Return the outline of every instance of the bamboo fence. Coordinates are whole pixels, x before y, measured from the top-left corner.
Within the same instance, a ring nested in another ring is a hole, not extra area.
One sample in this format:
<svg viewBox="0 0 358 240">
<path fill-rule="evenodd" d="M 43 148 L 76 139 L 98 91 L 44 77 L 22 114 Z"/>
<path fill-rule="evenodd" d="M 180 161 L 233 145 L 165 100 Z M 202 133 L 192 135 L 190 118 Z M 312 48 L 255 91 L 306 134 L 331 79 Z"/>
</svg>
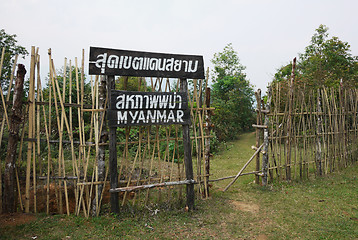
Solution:
<svg viewBox="0 0 358 240">
<path fill-rule="evenodd" d="M 262 184 L 265 185 L 268 181 L 272 182 L 286 180 L 301 180 L 324 175 L 347 167 L 357 161 L 358 133 L 357 121 L 358 111 L 358 93 L 357 89 L 345 89 L 341 87 L 337 89 L 323 87 L 317 90 L 307 89 L 294 89 L 293 85 L 289 85 L 292 91 L 283 91 L 280 83 L 276 83 L 270 87 L 267 97 L 269 103 L 260 110 L 265 119 L 265 123 L 261 127 L 262 131 L 267 132 L 264 138 L 264 144 L 267 146 L 263 148 L 262 170 L 263 175 L 267 174 L 268 180 L 262 179 Z M 265 143 L 265 137 L 267 137 L 267 142 Z"/>
<path fill-rule="evenodd" d="M 84 50 L 79 63 L 76 57 L 73 62 L 65 59 L 62 70 L 56 69 L 51 50 L 48 51 L 49 74 L 45 81 L 40 78 L 40 61 L 39 48 L 32 47 L 30 68 L 27 75 L 29 83 L 23 108 L 25 113 L 22 123 L 16 163 L 17 208 L 26 212 L 39 212 L 67 214 L 73 213 L 88 216 L 99 215 L 102 205 L 109 202 L 108 154 L 107 128 L 105 114 L 107 105 L 105 79 L 99 76 L 91 76 L 85 81 Z M 119 199 L 122 206 L 147 206 L 151 204 L 171 203 L 175 204 L 183 199 L 183 184 L 187 184 L 184 173 L 181 126 L 177 125 L 163 126 L 131 127 L 117 129 L 118 171 L 119 187 L 123 189 Z M 208 194 L 210 144 L 210 113 L 213 109 L 202 102 L 209 102 L 206 95 L 207 79 L 193 81 L 191 92 L 188 96 L 192 122 L 190 126 L 195 177 L 197 198 L 206 198 Z M 12 85 L 16 65 L 15 61 L 10 81 L 9 90 L 5 93 L 0 89 L 2 103 L 0 108 L 1 120 L 0 138 L 1 154 L 6 155 L 6 140 L 8 136 L 10 110 L 12 106 Z M 146 81 L 151 91 L 166 92 L 178 89 L 179 80 L 159 78 L 138 78 L 139 89 Z M 4 159 L 0 158 L 0 176 L 4 170 Z M 0 186 L 0 201 L 4 197 Z M 90 87 L 90 95 L 84 88 Z M 42 86 L 42 82 L 46 82 L 46 87 Z"/>
</svg>

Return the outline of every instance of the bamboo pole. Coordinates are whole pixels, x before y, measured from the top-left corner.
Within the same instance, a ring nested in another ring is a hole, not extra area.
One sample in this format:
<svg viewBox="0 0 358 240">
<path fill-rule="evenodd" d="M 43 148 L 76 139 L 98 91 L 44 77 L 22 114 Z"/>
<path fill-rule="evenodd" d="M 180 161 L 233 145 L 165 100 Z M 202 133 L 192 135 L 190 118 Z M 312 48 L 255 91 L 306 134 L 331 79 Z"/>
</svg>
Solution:
<svg viewBox="0 0 358 240">
<path fill-rule="evenodd" d="M 205 160 L 205 174 L 208 175 L 205 179 L 205 185 L 206 193 L 206 197 L 209 197 L 209 193 L 210 194 L 208 185 L 210 172 L 210 145 L 211 141 L 210 138 L 205 138 L 205 154 L 204 152 Z M 210 107 L 210 94 L 211 96 L 210 88 L 207 87 L 205 93 L 205 105 L 207 109 L 205 110 L 205 125 L 206 123 L 205 130 L 206 136 L 208 136 L 210 135 L 211 127 L 211 112 L 212 111 L 208 110 Z M 207 75 L 208 77 L 208 73 L 207 71 Z"/>
<path fill-rule="evenodd" d="M 28 97 L 30 102 L 29 105 L 29 124 L 28 137 L 31 138 L 33 137 L 33 110 L 32 112 L 34 102 L 33 101 L 34 78 L 35 60 L 35 48 L 33 45 L 31 49 L 30 78 L 29 97 Z M 31 181 L 30 177 L 31 171 L 32 149 L 32 144 L 30 141 L 28 144 L 27 154 L 26 175 L 25 197 L 25 212 L 29 214 L 30 200 L 30 181 Z"/>
<path fill-rule="evenodd" d="M 140 130 L 139 132 L 139 142 L 136 154 L 134 160 L 132 164 L 132 168 L 130 173 L 128 179 L 127 187 L 129 187 L 130 181 L 131 183 L 132 176 L 134 172 L 137 159 L 138 159 L 138 155 L 140 155 L 141 150 L 142 138 L 142 134 Z M 122 206 L 124 206 L 126 200 L 127 194 L 125 191 L 125 193 L 122 200 Z M 111 193 L 111 190 L 110 191 Z"/>
<path fill-rule="evenodd" d="M 195 184 L 198 183 L 194 180 L 183 180 L 185 181 L 169 182 L 164 182 L 160 183 L 152 184 L 137 186 L 124 187 L 122 188 L 110 189 L 110 192 L 128 192 L 140 190 L 144 189 L 148 189 L 156 187 L 164 187 L 168 186 L 181 185 Z"/>
<path fill-rule="evenodd" d="M 49 96 L 48 111 L 49 113 L 48 118 L 49 122 L 48 131 L 47 137 L 48 135 L 48 139 L 50 139 L 51 135 L 52 108 L 51 109 L 52 103 L 52 85 L 51 87 L 52 82 L 51 80 L 53 73 L 52 74 L 51 59 L 51 49 L 48 49 L 49 60 L 49 68 L 50 76 L 48 80 Z M 47 145 L 48 149 L 48 155 L 47 174 L 47 178 L 46 197 L 46 212 L 48 216 L 50 212 L 50 172 L 52 159 L 51 156 L 51 146 L 48 141 Z M 57 194 L 55 194 L 56 198 L 57 201 Z M 45 111 L 44 107 L 42 111 Z"/>
<path fill-rule="evenodd" d="M 295 75 L 296 59 L 295 57 L 293 60 L 292 67 L 292 69 L 290 81 L 289 98 L 289 107 L 287 125 L 287 132 L 288 136 L 287 143 L 287 152 L 286 165 L 290 165 L 291 163 L 291 141 L 292 135 L 291 137 L 292 116 L 293 96 L 293 91 Z M 286 171 L 286 180 L 290 181 L 291 179 L 291 170 L 290 166 L 287 166 Z"/>
<path fill-rule="evenodd" d="M 61 176 L 62 172 L 61 166 L 62 164 L 61 160 L 62 156 L 62 145 L 61 147 L 62 141 L 62 136 L 63 128 L 61 128 L 61 121 L 59 115 L 59 111 L 57 103 L 57 95 L 62 101 L 61 94 L 56 93 L 56 88 L 54 79 L 56 75 L 55 70 L 56 72 L 53 62 L 51 58 L 50 62 L 52 69 L 52 73 L 53 75 L 51 77 L 55 106 L 56 113 L 57 127 L 59 134 L 60 141 L 58 159 L 58 175 Z M 62 184 L 60 180 L 58 183 L 58 209 L 60 214 L 63 214 L 62 192 Z"/>
<path fill-rule="evenodd" d="M 69 60 L 69 105 L 70 103 L 69 112 L 69 117 L 70 123 L 69 121 L 70 129 L 73 129 L 73 121 L 72 102 L 72 86 L 73 82 L 72 75 L 73 68 L 71 60 Z M 74 144 L 74 140 L 72 137 L 71 141 L 71 145 L 72 165 L 72 170 L 73 176 L 79 176 L 79 172 L 77 164 L 77 161 L 75 153 Z M 78 193 L 77 188 L 76 180 L 73 180 L 74 187 L 75 203 L 75 212 L 77 212 Z"/>
<path fill-rule="evenodd" d="M 2 101 L 3 108 L 4 110 L 4 114 L 8 129 L 10 128 L 8 117 L 7 111 L 6 104 L 3 93 L 2 88 L 1 86 L 0 88 L 0 93 Z M 2 54 L 0 62 L 0 76 L 1 76 L 3 64 L 5 53 L 5 47 L 3 47 Z"/>
<path fill-rule="evenodd" d="M 34 71 L 33 77 L 32 82 L 33 80 L 32 98 L 33 106 L 32 104 L 33 118 L 33 137 L 35 137 L 35 134 L 37 135 L 37 129 L 36 122 L 37 124 L 36 113 L 35 94 L 35 84 L 36 72 L 36 68 L 39 64 L 39 56 L 38 54 L 39 48 L 36 48 L 35 57 L 34 59 L 35 63 L 33 71 Z M 36 145 L 35 140 L 33 143 L 32 141 L 32 146 L 33 152 L 32 150 L 33 156 L 32 162 L 33 178 L 33 188 L 34 206 L 34 213 L 37 213 L 37 191 L 36 172 L 36 160 L 37 156 L 36 149 Z M 39 136 L 37 136 L 36 137 L 39 141 Z M 39 77 L 39 72 L 38 75 Z"/>
<path fill-rule="evenodd" d="M 15 55 L 15 57 L 13 67 L 11 73 L 10 81 L 9 83 L 8 92 L 6 98 L 6 102 L 9 102 L 10 99 L 13 82 L 14 75 L 16 67 L 18 56 L 19 55 Z M 3 120 L 1 124 L 0 137 L 0 148 L 2 144 L 2 140 L 5 124 L 5 120 L 4 120 L 6 117 L 5 112 L 3 115 Z M 0 62 L 0 75 L 1 77 L 1 73 L 2 65 Z M 0 168 L 0 176 L 1 174 L 1 167 Z M 0 183 L 1 183 L 1 179 L 0 178 Z M 0 188 L 0 192 L 2 191 Z M 0 165 L 1 166 L 1 163 Z M 0 185 L 1 187 L 1 184 Z"/>
<path fill-rule="evenodd" d="M 268 175 L 269 157 L 268 153 L 269 149 L 269 141 L 268 136 L 269 134 L 268 129 L 264 129 L 263 153 L 262 164 L 262 172 L 263 174 L 262 179 L 262 183 L 265 187 L 267 185 L 268 181 L 267 177 Z M 267 98 L 266 109 L 269 113 L 270 110 L 271 100 L 272 91 L 271 93 L 271 87 L 269 87 L 267 93 Z M 264 118 L 264 125 L 268 126 L 269 124 L 269 116 L 266 114 Z M 258 151 L 258 153 L 256 156 L 260 153 Z"/>
<path fill-rule="evenodd" d="M 264 145 L 263 143 L 256 151 L 252 156 L 242 168 L 231 182 L 227 185 L 223 191 L 224 191 L 224 192 L 228 190 L 233 183 L 235 183 L 235 182 L 242 173 L 246 168 L 249 164 L 260 151 L 261 149 Z"/>
<path fill-rule="evenodd" d="M 316 155 L 316 163 L 317 175 L 321 176 L 323 172 L 322 169 L 322 138 L 320 135 L 322 132 L 322 120 L 320 115 L 317 115 L 317 130 L 316 148 L 317 146 Z M 317 111 L 321 113 L 322 111 L 322 102 L 319 89 L 317 91 Z"/>
<path fill-rule="evenodd" d="M 261 89 L 258 89 L 255 93 L 256 100 L 257 104 L 256 121 L 257 126 L 261 125 Z M 256 127 L 256 147 L 257 149 L 260 145 L 260 128 Z M 256 165 L 255 170 L 258 171 L 260 170 L 260 154 L 259 152 L 256 156 Z M 255 183 L 258 184 L 259 184 L 260 179 L 258 175 L 255 175 Z M 267 126 L 266 123 L 265 125 Z"/>
<path fill-rule="evenodd" d="M 66 85 L 67 81 L 67 58 L 65 58 L 64 63 L 63 82 L 63 90 L 62 94 L 63 102 L 65 101 Z M 66 205 L 66 212 L 69 217 L 69 204 L 68 193 L 67 182 L 64 178 L 65 201 Z M 66 168 L 64 158 L 64 150 L 62 149 L 62 156 L 61 158 L 62 162 L 62 166 L 63 176 L 66 176 Z M 62 131 L 63 129 L 63 120 L 62 120 L 66 115 L 65 109 L 63 108 L 62 107 L 61 125 Z M 68 127 L 69 136 L 70 135 L 72 135 L 72 128 Z M 73 138 L 71 136 L 70 138 L 71 142 L 73 142 Z M 63 146 L 64 145 L 60 144 L 62 148 L 63 148 Z M 70 93 L 69 93 L 70 95 L 72 94 Z"/>
</svg>

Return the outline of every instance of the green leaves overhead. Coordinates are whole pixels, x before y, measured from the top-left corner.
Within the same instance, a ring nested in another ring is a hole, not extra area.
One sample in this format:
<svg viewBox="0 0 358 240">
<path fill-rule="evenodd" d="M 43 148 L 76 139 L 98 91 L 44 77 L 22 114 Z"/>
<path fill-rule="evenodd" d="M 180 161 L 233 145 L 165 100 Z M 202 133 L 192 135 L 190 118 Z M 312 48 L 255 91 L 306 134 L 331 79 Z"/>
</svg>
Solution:
<svg viewBox="0 0 358 240">
<path fill-rule="evenodd" d="M 16 54 L 22 55 L 24 57 L 29 54 L 28 53 L 25 48 L 19 45 L 17 45 L 16 35 L 7 34 L 4 29 L 0 29 L 0 56 L 4 47 L 5 47 L 5 51 L 4 60 L 1 76 L 0 75 L 1 81 L 1 86 L 5 92 L 7 90 L 9 81 L 10 79 L 12 67 L 14 63 L 14 59 Z"/>
</svg>

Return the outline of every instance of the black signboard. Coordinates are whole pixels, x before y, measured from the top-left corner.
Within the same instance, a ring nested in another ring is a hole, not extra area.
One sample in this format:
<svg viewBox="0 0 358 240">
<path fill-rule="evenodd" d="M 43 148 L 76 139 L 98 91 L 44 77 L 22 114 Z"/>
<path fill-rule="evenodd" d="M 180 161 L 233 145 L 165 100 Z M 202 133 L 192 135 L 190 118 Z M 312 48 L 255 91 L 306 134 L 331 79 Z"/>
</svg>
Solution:
<svg viewBox="0 0 358 240">
<path fill-rule="evenodd" d="M 90 47 L 89 66 L 89 75 L 106 75 L 129 76 L 152 77 L 184 78 L 197 79 L 204 79 L 204 64 L 202 56 L 158 53 L 144 52 L 124 50 Z"/>
<path fill-rule="evenodd" d="M 190 112 L 188 106 L 187 96 L 186 93 L 178 92 L 139 92 L 125 91 L 111 90 L 111 98 L 110 107 L 108 110 L 108 123 L 110 127 L 114 127 L 154 125 L 179 124 L 181 125 L 186 124 L 190 124 Z"/>
</svg>

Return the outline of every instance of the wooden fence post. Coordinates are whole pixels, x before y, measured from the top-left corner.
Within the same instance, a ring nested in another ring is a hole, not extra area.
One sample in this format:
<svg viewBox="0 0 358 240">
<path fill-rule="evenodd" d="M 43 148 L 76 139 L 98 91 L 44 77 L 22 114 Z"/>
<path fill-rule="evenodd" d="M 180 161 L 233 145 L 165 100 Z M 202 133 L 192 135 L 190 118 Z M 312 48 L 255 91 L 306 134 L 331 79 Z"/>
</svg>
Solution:
<svg viewBox="0 0 358 240">
<path fill-rule="evenodd" d="M 268 153 L 269 143 L 269 134 L 268 130 L 269 120 L 269 115 L 271 103 L 271 98 L 272 94 L 271 87 L 268 87 L 267 96 L 267 100 L 265 112 L 264 111 L 265 115 L 264 125 L 267 126 L 264 130 L 263 156 L 262 163 L 262 174 L 263 172 L 262 179 L 262 183 L 265 187 L 266 186 L 268 182 L 267 178 L 268 174 L 269 157 Z"/>
<path fill-rule="evenodd" d="M 116 127 L 109 127 L 109 135 L 108 133 L 109 141 L 109 159 L 110 181 L 110 189 L 114 189 L 118 187 L 118 182 L 117 161 L 117 155 L 116 138 L 117 140 L 116 131 Z M 111 192 L 110 197 L 111 212 L 118 213 L 119 211 L 119 203 L 118 192 Z M 107 75 L 107 79 L 108 101 L 108 109 L 110 108 L 111 98 L 111 89 L 115 89 L 115 77 L 112 75 L 108 76 Z"/>
<path fill-rule="evenodd" d="M 182 125 L 183 132 L 183 136 L 184 158 L 184 163 L 185 167 L 186 179 L 191 181 L 191 183 L 186 185 L 186 196 L 187 200 L 186 203 L 189 211 L 194 209 L 194 203 L 195 197 L 194 190 L 193 169 L 192 158 L 190 136 L 189 124 L 184 124 L 186 125 Z M 180 81 L 180 92 L 187 94 L 188 90 L 188 86 L 187 79 L 185 78 L 181 78 Z"/>
<path fill-rule="evenodd" d="M 255 95 L 257 103 L 257 117 L 256 121 L 257 120 L 256 124 L 259 125 L 261 125 L 261 89 L 258 89 L 255 93 Z M 256 147 L 257 149 L 260 145 L 260 128 L 256 128 Z M 260 170 L 260 154 L 259 152 L 256 156 L 256 166 L 255 170 L 258 171 Z M 259 184 L 259 176 L 257 173 L 255 176 L 255 183 L 258 184 Z"/>
<path fill-rule="evenodd" d="M 3 212 L 16 212 L 15 199 L 15 168 L 17 144 L 19 140 L 19 136 L 18 135 L 21 122 L 23 117 L 22 114 L 22 103 L 23 89 L 24 79 L 26 72 L 25 66 L 19 63 L 18 67 L 16 80 L 15 85 L 12 113 L 10 120 L 9 138 L 8 140 L 7 153 L 5 161 L 4 184 L 4 197 L 5 195 L 3 206 Z"/>
<path fill-rule="evenodd" d="M 206 185 L 207 196 L 209 196 L 209 185 L 210 165 L 210 139 L 209 137 L 205 139 L 205 165 Z M 206 110 L 205 115 L 206 126 L 205 128 L 206 136 L 210 136 L 211 126 L 211 110 L 209 110 L 210 106 L 210 99 L 211 89 L 207 87 L 206 89 L 205 96 L 205 104 L 207 109 Z"/>
<path fill-rule="evenodd" d="M 294 58 L 293 61 L 292 66 L 292 70 L 290 79 L 289 90 L 289 96 L 288 103 L 289 109 L 287 123 L 287 147 L 286 166 L 286 180 L 290 181 L 291 179 L 291 151 L 292 131 L 291 129 L 292 125 L 292 118 L 293 98 L 293 91 L 295 74 L 296 62 L 296 58 Z"/>
<path fill-rule="evenodd" d="M 33 109 L 35 103 L 34 102 L 34 88 L 35 70 L 35 66 L 36 62 L 35 57 L 35 48 L 36 47 L 32 46 L 31 51 L 30 72 L 30 76 L 29 80 L 30 82 L 29 87 L 29 91 L 28 95 L 29 105 L 28 134 L 28 138 L 32 139 L 34 134 L 33 122 L 34 118 L 34 113 Z M 25 213 L 29 213 L 30 205 L 30 198 L 31 168 L 32 152 L 34 151 L 32 142 L 28 142 L 27 152 L 26 173 L 25 199 Z"/>
<path fill-rule="evenodd" d="M 101 144 L 98 148 L 97 163 L 98 170 L 97 168 L 98 177 L 97 181 L 105 181 L 105 171 L 106 173 L 105 164 L 105 154 L 106 146 Z M 106 93 L 108 93 L 107 86 L 107 82 L 105 77 L 101 75 L 99 83 L 99 90 L 98 94 L 99 102 L 99 109 L 105 109 L 106 99 Z M 106 120 L 104 119 L 106 115 L 105 112 L 101 112 L 100 116 L 98 129 L 99 139 L 99 143 L 106 143 L 108 139 L 108 134 Z M 98 215 L 100 210 L 100 203 L 104 184 L 100 184 L 96 187 L 98 188 L 97 193 L 92 203 L 92 216 Z"/>
<path fill-rule="evenodd" d="M 320 89 L 317 89 L 317 129 L 316 148 L 317 146 L 316 153 L 316 165 L 317 175 L 321 176 L 322 174 L 322 116 L 321 118 L 322 110 L 322 103 L 320 93 Z"/>
</svg>

